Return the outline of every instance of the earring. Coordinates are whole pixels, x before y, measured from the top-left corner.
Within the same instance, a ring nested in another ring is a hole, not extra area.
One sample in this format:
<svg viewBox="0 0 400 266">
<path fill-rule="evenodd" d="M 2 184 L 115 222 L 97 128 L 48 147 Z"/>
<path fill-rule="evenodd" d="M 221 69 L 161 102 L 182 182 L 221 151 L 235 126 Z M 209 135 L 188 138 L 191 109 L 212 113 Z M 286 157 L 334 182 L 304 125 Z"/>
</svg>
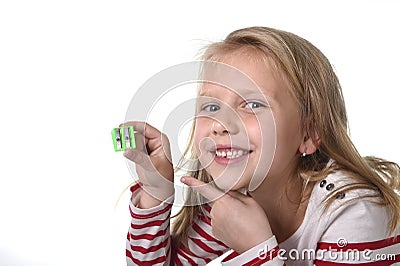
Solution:
<svg viewBox="0 0 400 266">
<path fill-rule="evenodd" d="M 303 158 L 307 155 L 306 150 L 307 152 L 307 148 L 306 147 L 304 151 L 301 155 L 302 159 Z"/>
</svg>

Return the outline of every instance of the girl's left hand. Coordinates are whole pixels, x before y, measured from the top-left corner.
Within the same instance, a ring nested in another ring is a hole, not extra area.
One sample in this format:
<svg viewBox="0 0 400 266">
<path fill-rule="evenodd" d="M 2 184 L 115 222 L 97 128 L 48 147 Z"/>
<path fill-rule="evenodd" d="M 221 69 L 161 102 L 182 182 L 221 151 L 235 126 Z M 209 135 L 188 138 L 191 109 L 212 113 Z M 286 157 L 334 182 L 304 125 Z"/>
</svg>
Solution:
<svg viewBox="0 0 400 266">
<path fill-rule="evenodd" d="M 212 232 L 215 237 L 237 252 L 242 253 L 263 242 L 273 236 L 267 216 L 261 206 L 252 198 L 237 191 L 231 191 L 225 193 L 212 186 L 192 177 L 185 177 L 180 180 L 185 184 L 191 187 L 213 203 L 212 209 L 210 214 L 211 218 Z"/>
</svg>

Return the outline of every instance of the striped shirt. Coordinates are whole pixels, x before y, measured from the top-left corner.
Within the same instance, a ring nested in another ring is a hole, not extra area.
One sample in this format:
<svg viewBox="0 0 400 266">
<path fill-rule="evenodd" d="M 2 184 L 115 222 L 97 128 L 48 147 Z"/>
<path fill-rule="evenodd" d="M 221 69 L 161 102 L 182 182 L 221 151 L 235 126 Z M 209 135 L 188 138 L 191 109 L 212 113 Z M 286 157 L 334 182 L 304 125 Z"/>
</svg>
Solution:
<svg viewBox="0 0 400 266">
<path fill-rule="evenodd" d="M 241 254 L 233 252 L 223 259 L 222 265 L 313 265 L 329 266 L 352 265 L 376 266 L 385 265 L 400 265 L 400 239 L 399 230 L 394 234 L 389 234 L 390 216 L 386 208 L 366 199 L 354 199 L 365 194 L 371 195 L 375 192 L 367 190 L 354 190 L 339 196 L 328 209 L 324 210 L 323 201 L 329 193 L 335 193 L 335 189 L 352 181 L 339 171 L 328 176 L 319 183 L 315 184 L 308 205 L 303 222 L 294 234 L 278 245 L 277 240 L 273 237 Z M 182 245 L 171 253 L 170 221 L 171 209 L 174 200 L 172 196 L 158 206 L 148 209 L 140 209 L 135 206 L 141 190 L 140 184 L 131 187 L 132 201 L 129 207 L 132 219 L 127 238 L 126 253 L 127 265 L 204 265 L 231 250 L 225 244 L 213 237 L 210 219 L 211 206 L 205 205 L 206 213 L 198 217 L 189 232 L 188 248 Z M 176 254 L 173 259 L 171 254 Z"/>
</svg>

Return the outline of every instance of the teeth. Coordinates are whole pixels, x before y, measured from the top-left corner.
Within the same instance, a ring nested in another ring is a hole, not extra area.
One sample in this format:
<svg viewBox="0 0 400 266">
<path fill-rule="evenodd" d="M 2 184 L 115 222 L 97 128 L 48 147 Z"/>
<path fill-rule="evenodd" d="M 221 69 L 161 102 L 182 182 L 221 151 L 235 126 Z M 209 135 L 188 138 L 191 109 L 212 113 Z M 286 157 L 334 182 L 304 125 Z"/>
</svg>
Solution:
<svg viewBox="0 0 400 266">
<path fill-rule="evenodd" d="M 222 157 L 230 159 L 238 158 L 239 157 L 248 154 L 248 151 L 240 150 L 230 150 L 220 151 L 216 150 L 215 152 L 217 157 Z"/>
</svg>

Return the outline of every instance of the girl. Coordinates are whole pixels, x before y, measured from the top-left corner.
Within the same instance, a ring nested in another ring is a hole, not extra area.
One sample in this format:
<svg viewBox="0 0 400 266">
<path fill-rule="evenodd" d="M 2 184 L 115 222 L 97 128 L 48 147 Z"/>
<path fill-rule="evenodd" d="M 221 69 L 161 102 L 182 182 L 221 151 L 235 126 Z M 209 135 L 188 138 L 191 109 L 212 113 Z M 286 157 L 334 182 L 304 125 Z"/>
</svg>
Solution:
<svg viewBox="0 0 400 266">
<path fill-rule="evenodd" d="M 348 136 L 347 117 L 339 81 L 326 57 L 309 42 L 291 33 L 264 27 L 252 27 L 231 32 L 224 41 L 212 44 L 205 51 L 201 59 L 230 66 L 246 74 L 260 89 L 239 88 L 233 90 L 219 84 L 205 83 L 201 86 L 188 152 L 195 160 L 198 170 L 188 172 L 180 181 L 190 187 L 187 203 L 176 216 L 172 229 L 170 229 L 170 211 L 174 199 L 173 174 L 168 139 L 156 129 L 145 123 L 129 122 L 124 125 L 133 125 L 137 132 L 138 149 L 124 151 L 124 156 L 135 163 L 140 182 L 131 187 L 132 199 L 130 206 L 132 220 L 128 235 L 126 253 L 128 265 L 203 265 L 230 250 L 234 250 L 222 261 L 223 265 L 341 265 L 353 264 L 372 265 L 392 265 L 400 261 L 399 223 L 400 217 L 399 174 L 400 170 L 397 164 L 374 157 L 361 157 Z"/>
</svg>

